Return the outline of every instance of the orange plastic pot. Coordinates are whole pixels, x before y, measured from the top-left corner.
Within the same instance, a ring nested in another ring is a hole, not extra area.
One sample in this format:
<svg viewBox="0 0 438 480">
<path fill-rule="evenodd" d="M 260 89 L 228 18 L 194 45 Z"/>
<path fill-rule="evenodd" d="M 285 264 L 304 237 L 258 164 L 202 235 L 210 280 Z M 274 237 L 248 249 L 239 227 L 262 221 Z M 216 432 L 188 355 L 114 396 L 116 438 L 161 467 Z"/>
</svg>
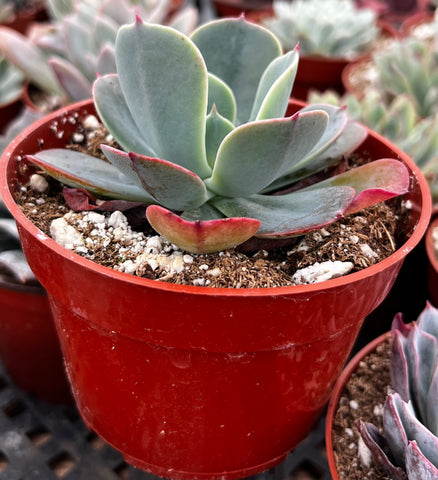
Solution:
<svg viewBox="0 0 438 480">
<path fill-rule="evenodd" d="M 432 234 L 434 230 L 438 228 L 438 217 L 433 220 L 426 233 L 425 241 L 426 245 L 426 249 L 428 260 L 428 290 L 431 302 L 436 306 L 438 306 L 438 256 L 437 251 L 434 245 L 434 242 Z"/>
<path fill-rule="evenodd" d="M 338 409 L 339 402 L 343 391 L 350 378 L 355 371 L 362 360 L 375 351 L 378 346 L 391 336 L 391 332 L 386 332 L 373 340 L 359 351 L 349 362 L 339 377 L 333 389 L 328 406 L 326 419 L 325 438 L 326 450 L 329 467 L 332 480 L 339 480 L 333 447 L 333 421 Z"/>
<path fill-rule="evenodd" d="M 61 247 L 45 235 L 23 215 L 14 200 L 14 192 L 28 178 L 30 171 L 19 166 L 19 158 L 41 148 L 42 139 L 45 148 L 62 147 L 74 128 L 69 120 L 96 111 L 89 100 L 60 110 L 35 123 L 12 142 L 2 156 L 0 175 L 1 195 L 17 221 L 24 250 L 33 271 L 49 293 L 52 308 L 76 401 L 83 418 L 92 429 L 123 453 L 128 462 L 162 477 L 216 479 L 245 477 L 267 469 L 281 461 L 309 432 L 328 400 L 331 389 L 347 358 L 364 319 L 385 297 L 394 282 L 404 259 L 424 234 L 430 217 L 431 203 L 428 186 L 417 166 L 404 154 L 371 132 L 363 148 L 379 157 L 399 157 L 411 171 L 411 189 L 406 195 L 412 206 L 405 244 L 387 259 L 360 272 L 318 284 L 292 287 L 257 289 L 222 289 L 168 284 L 124 274 L 96 264 Z M 63 139 L 49 133 L 54 120 L 63 132 Z"/>
<path fill-rule="evenodd" d="M 69 385 L 67 380 L 60 346 L 46 293 L 41 286 L 23 286 L 0 280 L 0 357 L 13 381 L 25 391 L 37 394 L 41 398 L 50 402 L 63 403 L 72 403 L 72 398 Z"/>
</svg>

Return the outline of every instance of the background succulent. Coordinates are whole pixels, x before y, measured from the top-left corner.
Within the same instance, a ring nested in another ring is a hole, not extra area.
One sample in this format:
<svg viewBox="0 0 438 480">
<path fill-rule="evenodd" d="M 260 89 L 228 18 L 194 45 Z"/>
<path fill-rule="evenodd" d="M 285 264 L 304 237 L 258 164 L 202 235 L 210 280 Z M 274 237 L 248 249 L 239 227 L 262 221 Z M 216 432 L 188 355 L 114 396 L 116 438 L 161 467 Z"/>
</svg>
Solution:
<svg viewBox="0 0 438 480">
<path fill-rule="evenodd" d="M 388 98 L 377 89 L 369 89 L 365 97 L 358 99 L 355 95 L 347 94 L 341 96 L 335 92 L 329 91 L 322 93 L 312 92 L 309 96 L 310 103 L 323 102 L 338 106 L 345 105 L 349 116 L 372 129 L 391 141 L 411 157 L 421 169 L 428 181 L 434 201 L 438 202 L 438 112 L 423 118 L 418 114 L 416 106 L 409 93 L 403 93 L 394 98 Z"/>
<path fill-rule="evenodd" d="M 120 29 L 116 41 L 117 73 L 98 78 L 94 85 L 94 102 L 102 121 L 124 151 L 107 146 L 101 146 L 109 163 L 76 151 L 60 149 L 41 151 L 27 159 L 67 185 L 85 188 L 96 195 L 148 203 L 146 215 L 153 228 L 183 249 L 194 252 L 211 252 L 234 246 L 253 236 L 272 239 L 296 236 L 334 221 L 341 216 L 407 191 L 408 172 L 401 162 L 387 159 L 376 161 L 291 193 L 276 195 L 270 194 L 339 162 L 340 157 L 354 149 L 367 136 L 364 128 L 349 120 L 344 109 L 326 105 L 310 105 L 292 116 L 284 118 L 298 64 L 298 53 L 295 49 L 283 55 L 278 40 L 265 29 L 241 18 L 215 21 L 202 26 L 189 38 L 171 28 L 143 23 L 140 19 Z"/>
<path fill-rule="evenodd" d="M 0 23 L 10 21 L 14 18 L 16 12 L 25 5 L 25 0 L 0 0 Z"/>
<path fill-rule="evenodd" d="M 24 80 L 24 76 L 21 71 L 8 62 L 4 56 L 0 55 L 0 83 L 1 87 L 0 92 L 0 108 L 19 99 L 23 92 Z"/>
<path fill-rule="evenodd" d="M 263 19 L 262 23 L 274 33 L 280 41 L 284 50 L 291 50 L 298 42 L 300 46 L 300 52 L 304 55 L 317 55 L 327 57 L 339 57 L 353 59 L 368 49 L 376 38 L 379 31 L 376 22 L 376 13 L 370 9 L 358 9 L 353 0 L 295 0 L 291 1 L 273 0 L 274 16 Z"/>
<path fill-rule="evenodd" d="M 374 425 L 360 422 L 359 427 L 364 440 L 376 459 L 393 479 L 400 480 L 432 480 L 438 478 L 438 408 L 437 404 L 438 392 L 438 312 L 432 305 L 428 305 L 416 322 L 411 325 L 405 325 L 400 314 L 395 317 L 392 328 L 393 341 L 390 368 L 392 388 L 396 391 L 388 396 L 384 406 L 383 417 L 383 436 Z"/>
<path fill-rule="evenodd" d="M 155 23 L 169 22 L 177 28 L 187 32 L 193 30 L 197 23 L 197 10 L 190 5 L 169 19 L 167 15 L 171 4 L 171 0 L 163 0 L 159 2 L 146 1 L 133 3 L 128 0 L 73 0 L 69 2 L 50 0 L 47 5 L 54 18 L 51 22 L 43 25 L 36 25 L 26 36 L 5 27 L 0 28 L 0 51 L 25 74 L 26 78 L 42 90 L 58 97 L 64 97 L 64 103 L 90 98 L 92 85 L 97 73 L 103 75 L 115 71 L 114 44 L 118 28 L 122 25 L 132 21 L 139 12 L 148 22 Z"/>
</svg>

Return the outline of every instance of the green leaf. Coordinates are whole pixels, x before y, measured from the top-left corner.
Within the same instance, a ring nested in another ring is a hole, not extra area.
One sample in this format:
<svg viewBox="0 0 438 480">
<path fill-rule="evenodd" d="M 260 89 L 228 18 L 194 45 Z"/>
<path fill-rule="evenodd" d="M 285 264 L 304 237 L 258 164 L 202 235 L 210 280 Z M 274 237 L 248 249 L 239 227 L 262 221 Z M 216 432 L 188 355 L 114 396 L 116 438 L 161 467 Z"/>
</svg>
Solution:
<svg viewBox="0 0 438 480">
<path fill-rule="evenodd" d="M 194 173 L 180 166 L 161 159 L 143 156 L 133 153 L 129 153 L 129 157 L 132 163 L 133 170 L 136 172 L 145 190 L 161 204 L 167 208 L 180 211 L 197 208 L 207 201 L 207 191 L 204 182 Z"/>
<path fill-rule="evenodd" d="M 232 123 L 234 123 L 236 114 L 236 105 L 233 93 L 229 87 L 220 79 L 209 72 L 208 77 L 208 104 L 207 111 L 211 111 L 214 104 L 218 112 Z"/>
<path fill-rule="evenodd" d="M 380 159 L 347 171 L 306 188 L 305 191 L 334 186 L 349 186 L 355 189 L 356 195 L 354 200 L 345 213 L 345 215 L 357 212 L 362 209 L 376 204 L 407 192 L 409 187 L 410 177 L 407 167 L 400 161 L 393 159 Z"/>
<path fill-rule="evenodd" d="M 96 80 L 93 86 L 93 92 L 94 103 L 99 116 L 104 124 L 122 148 L 128 151 L 134 151 L 141 154 L 152 156 L 157 156 L 148 141 L 147 132 L 140 132 L 140 131 L 126 104 L 120 85 L 119 79 L 116 74 L 109 74 Z"/>
<path fill-rule="evenodd" d="M 205 144 L 205 121 L 207 105 L 207 70 L 203 59 L 199 51 L 190 39 L 176 31 L 161 25 L 145 24 L 138 19 L 135 24 L 122 26 L 118 33 L 116 43 L 116 62 L 121 88 L 128 108 L 140 131 L 145 134 L 148 142 L 159 157 L 193 171 L 202 178 L 207 177 L 211 171 L 206 159 Z"/>
<path fill-rule="evenodd" d="M 214 104 L 212 109 L 206 120 L 206 143 L 207 159 L 209 164 L 213 169 L 215 162 L 218 149 L 225 136 L 229 134 L 234 129 L 234 125 L 228 120 L 218 113 Z"/>
<path fill-rule="evenodd" d="M 250 218 L 226 218 L 203 221 L 187 221 L 170 211 L 158 206 L 154 205 L 148 207 L 146 211 L 147 218 L 151 225 L 157 232 L 182 249 L 189 252 L 202 254 L 220 251 L 237 246 L 252 237 L 259 227 L 260 221 Z"/>
<path fill-rule="evenodd" d="M 109 163 L 96 157 L 91 156 L 80 152 L 64 149 L 49 149 L 39 152 L 34 155 L 27 155 L 26 159 L 63 184 L 76 188 L 83 188 L 96 195 L 116 199 L 121 199 L 131 201 L 138 201 L 146 203 L 153 203 L 153 198 L 137 186 L 132 184 L 130 180 L 117 169 Z"/>
<path fill-rule="evenodd" d="M 280 44 L 274 35 L 259 25 L 247 22 L 244 18 L 234 19 L 229 18 L 211 22 L 200 27 L 192 34 L 191 38 L 201 51 L 209 71 L 223 80 L 233 91 L 236 99 L 237 109 L 237 123 L 240 124 L 248 121 L 250 116 L 260 80 L 265 70 L 272 61 L 282 53 Z"/>
<path fill-rule="evenodd" d="M 250 118 L 250 121 L 274 118 L 280 118 L 284 116 L 286 112 L 292 88 L 297 73 L 299 55 L 297 48 L 273 60 L 264 73 L 260 82 Z"/>
<path fill-rule="evenodd" d="M 255 195 L 245 198 L 214 198 L 210 202 L 227 217 L 239 216 L 255 218 L 261 221 L 261 227 L 255 236 L 266 238 L 282 238 L 300 235 L 338 220 L 343 214 L 354 197 L 354 190 L 349 187 L 329 187 L 308 192 L 298 191 L 289 194 L 276 196 L 260 195 Z"/>
<path fill-rule="evenodd" d="M 313 147 L 324 133 L 327 125 L 328 116 L 324 111 L 314 111 L 316 112 L 300 113 L 291 117 L 272 120 L 266 120 L 249 123 L 234 129 L 223 141 L 218 151 L 217 158 L 211 178 L 206 180 L 207 187 L 219 195 L 226 196 L 247 196 L 259 192 L 292 166 L 303 158 Z"/>
</svg>

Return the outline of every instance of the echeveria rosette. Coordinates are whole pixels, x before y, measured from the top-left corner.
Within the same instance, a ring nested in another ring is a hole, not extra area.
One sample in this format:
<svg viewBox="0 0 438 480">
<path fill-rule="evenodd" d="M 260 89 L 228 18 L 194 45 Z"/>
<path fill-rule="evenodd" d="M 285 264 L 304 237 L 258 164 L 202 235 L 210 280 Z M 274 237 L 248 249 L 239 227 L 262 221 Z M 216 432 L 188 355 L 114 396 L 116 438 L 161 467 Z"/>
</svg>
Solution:
<svg viewBox="0 0 438 480">
<path fill-rule="evenodd" d="M 102 76 L 96 80 L 93 91 L 95 106 L 102 121 L 123 150 L 101 146 L 109 163 L 97 160 L 70 150 L 47 150 L 27 158 L 67 185 L 84 188 L 98 195 L 148 203 L 147 218 L 155 230 L 188 252 L 207 253 L 235 246 L 254 236 L 273 239 L 295 236 L 337 220 L 359 202 L 362 208 L 407 191 L 410 176 L 403 164 L 395 160 L 382 160 L 374 167 L 362 168 L 341 175 L 331 184 L 312 185 L 312 190 L 303 190 L 283 195 L 270 195 L 274 191 L 329 167 L 360 144 L 366 135 L 364 128 L 348 119 L 345 109 L 322 104 L 309 106 L 289 117 L 284 117 L 298 66 L 298 48 L 282 55 L 280 43 L 269 31 L 242 18 L 213 21 L 197 29 L 190 38 L 168 27 L 146 24 L 138 18 L 135 24 L 123 26 L 118 33 L 115 46 L 117 74 Z"/>
<path fill-rule="evenodd" d="M 410 325 L 403 324 L 401 314 L 395 317 L 392 328 L 392 350 L 390 366 L 391 382 L 395 393 L 388 395 L 384 406 L 383 417 L 383 436 L 373 424 L 359 422 L 359 429 L 364 440 L 376 459 L 391 476 L 397 480 L 432 480 L 438 478 L 438 311 L 428 304 L 417 322 Z"/>
</svg>

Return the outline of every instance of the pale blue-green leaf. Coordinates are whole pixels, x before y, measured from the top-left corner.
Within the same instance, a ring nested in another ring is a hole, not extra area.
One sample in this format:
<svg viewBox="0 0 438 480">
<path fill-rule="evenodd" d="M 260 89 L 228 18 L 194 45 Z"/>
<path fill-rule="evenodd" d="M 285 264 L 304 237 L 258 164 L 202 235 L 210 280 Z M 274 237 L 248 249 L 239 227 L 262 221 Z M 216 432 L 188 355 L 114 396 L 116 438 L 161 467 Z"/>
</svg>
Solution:
<svg viewBox="0 0 438 480">
<path fill-rule="evenodd" d="M 354 197 L 354 190 L 349 187 L 334 187 L 310 192 L 303 192 L 299 191 L 284 195 L 275 196 L 255 195 L 245 198 L 232 198 L 218 197 L 211 200 L 212 204 L 227 216 L 232 217 L 237 216 L 255 218 L 261 221 L 261 227 L 255 236 L 266 238 L 276 238 L 296 236 L 321 227 L 339 219 Z"/>
<path fill-rule="evenodd" d="M 207 111 L 210 112 L 214 104 L 217 110 L 220 114 L 234 124 L 236 113 L 236 105 L 233 93 L 229 87 L 219 78 L 209 72 L 208 77 L 208 104 Z"/>
<path fill-rule="evenodd" d="M 63 94 L 62 89 L 43 54 L 28 38 L 12 29 L 5 27 L 0 27 L 0 50 L 10 62 L 23 72 L 30 81 L 39 87 L 44 91 L 59 95 Z"/>
<path fill-rule="evenodd" d="M 393 389 L 398 392 L 403 400 L 407 402 L 411 399 L 409 385 L 409 373 L 407 360 L 403 346 L 404 338 L 402 334 L 399 330 L 392 331 L 392 344 L 390 368 L 391 382 Z"/>
<path fill-rule="evenodd" d="M 157 156 L 148 141 L 148 130 L 140 132 L 139 128 L 135 122 L 126 104 L 121 89 L 118 76 L 114 73 L 103 77 L 99 77 L 94 83 L 92 92 L 95 106 L 101 120 L 122 148 L 127 151 L 134 151 L 141 154 L 152 156 Z"/>
<path fill-rule="evenodd" d="M 431 380 L 437 366 L 438 357 L 437 342 L 433 336 L 421 330 L 414 324 L 411 332 L 408 338 L 408 350 L 410 354 L 408 358 L 408 363 L 410 371 L 410 382 L 413 392 L 415 400 L 415 404 L 424 423 L 426 423 L 428 394 Z"/>
<path fill-rule="evenodd" d="M 72 13 L 74 9 L 74 0 L 45 0 L 45 4 L 48 9 L 50 13 L 50 17 L 55 19 L 60 20 L 67 15 Z"/>
<path fill-rule="evenodd" d="M 200 177 L 185 168 L 170 162 L 161 159 L 142 156 L 131 152 L 129 155 L 133 168 L 139 177 L 144 189 L 160 204 L 169 209 L 179 211 L 194 209 L 200 207 L 207 199 L 207 191 L 204 183 Z"/>
<path fill-rule="evenodd" d="M 181 214 L 181 218 L 185 220 L 192 221 L 199 221 L 212 220 L 217 219 L 224 218 L 224 215 L 218 210 L 208 203 L 205 203 L 199 207 L 200 208 L 185 211 Z"/>
<path fill-rule="evenodd" d="M 419 316 L 418 321 L 419 328 L 434 336 L 438 340 L 438 310 L 429 304 L 428 304 Z"/>
<path fill-rule="evenodd" d="M 209 189 L 222 196 L 248 196 L 259 192 L 299 161 L 310 151 L 324 133 L 327 125 L 328 116 L 325 112 L 315 111 L 295 115 L 291 117 L 272 120 L 266 120 L 249 123 L 236 128 L 225 138 L 219 148 L 212 176 L 206 183 Z"/>
<path fill-rule="evenodd" d="M 11 218 L 0 218 L 0 231 L 16 239 L 17 240 L 19 240 L 19 236 L 18 231 L 15 220 Z"/>
<path fill-rule="evenodd" d="M 280 118 L 285 115 L 288 105 L 292 88 L 296 75 L 299 57 L 298 50 L 294 49 L 284 55 L 273 60 L 264 73 L 260 81 L 250 118 L 250 121 L 274 118 Z"/>
<path fill-rule="evenodd" d="M 406 459 L 406 469 L 409 480 L 436 480 L 438 477 L 438 464 L 433 464 L 423 453 L 415 441 L 411 441 L 407 446 Z"/>
<path fill-rule="evenodd" d="M 141 132 L 147 131 L 148 142 L 159 157 L 187 168 L 203 178 L 208 177 L 211 171 L 206 159 L 205 142 L 205 122 L 207 105 L 208 83 L 206 66 L 200 52 L 189 38 L 170 28 L 160 25 L 145 24 L 138 20 L 135 24 L 121 26 L 116 41 L 116 63 L 121 86 L 128 108 Z"/>
<path fill-rule="evenodd" d="M 116 38 L 119 26 L 118 24 L 111 19 L 107 17 L 98 15 L 94 20 L 95 24 L 92 34 L 94 45 L 93 53 L 97 54 L 99 51 L 107 45 L 115 45 Z"/>
<path fill-rule="evenodd" d="M 274 35 L 261 26 L 247 22 L 244 18 L 234 19 L 229 18 L 210 22 L 200 27 L 192 34 L 191 38 L 201 51 L 207 65 L 208 71 L 218 76 L 229 86 L 235 95 L 237 107 L 237 124 L 247 122 L 250 116 L 259 83 L 264 72 L 270 63 L 282 53 L 280 44 Z"/>
<path fill-rule="evenodd" d="M 25 284 L 31 281 L 35 281 L 35 277 L 33 273 L 28 264 L 24 254 L 21 249 L 19 250 L 8 250 L 0 252 L 0 266 L 3 271 L 5 270 L 10 272 L 20 283 Z"/>
<path fill-rule="evenodd" d="M 399 394 L 395 393 L 394 394 L 388 395 L 385 401 L 383 413 L 383 425 L 386 439 L 392 455 L 398 466 L 404 466 L 405 454 L 405 450 L 408 440 L 402 421 L 400 417 L 401 404 L 404 403 Z M 408 408 L 413 412 L 413 410 L 410 403 L 407 403 Z"/>
<path fill-rule="evenodd" d="M 115 55 L 115 51 L 114 47 L 107 45 L 101 50 L 98 56 L 96 65 L 97 69 L 97 73 L 102 76 L 116 72 Z"/>
<path fill-rule="evenodd" d="M 174 28 L 184 34 L 188 36 L 193 32 L 197 25 L 199 20 L 199 16 L 198 9 L 194 6 L 189 4 L 182 9 L 173 16 L 168 24 L 170 27 Z"/>
<path fill-rule="evenodd" d="M 89 62 L 86 59 L 86 54 L 94 53 L 93 37 L 90 32 L 84 24 L 80 22 L 78 18 L 72 16 L 64 19 L 63 24 L 66 45 L 70 55 L 72 63 L 80 70 L 83 75 L 90 79 L 95 75 L 95 72 L 91 71 Z"/>
<path fill-rule="evenodd" d="M 404 438 L 408 441 L 415 440 L 423 453 L 434 465 L 438 465 L 438 438 L 416 418 L 414 411 L 410 405 L 402 400 L 399 395 L 396 393 L 389 396 L 385 403 L 383 419 L 385 435 L 388 439 L 389 445 L 391 446 L 390 438 L 392 439 L 395 424 L 398 431 L 394 437 L 397 443 L 399 449 L 400 443 Z M 391 407 L 389 410 L 390 414 L 386 414 L 387 403 Z M 385 417 L 389 415 L 393 421 L 387 422 Z M 404 434 L 400 432 L 400 426 L 403 430 Z M 404 451 L 406 440 L 402 446 Z"/>
<path fill-rule="evenodd" d="M 70 100 L 75 102 L 87 99 L 91 97 L 91 91 L 92 85 L 73 64 L 57 57 L 52 57 L 49 62 L 60 84 L 67 94 Z"/>
<path fill-rule="evenodd" d="M 213 168 L 215 163 L 218 149 L 224 138 L 234 129 L 234 125 L 228 120 L 219 114 L 214 105 L 206 120 L 206 149 L 208 162 L 211 168 Z"/>
<path fill-rule="evenodd" d="M 25 158 L 36 165 L 49 175 L 66 185 L 76 188 L 83 188 L 96 195 L 110 198 L 151 203 L 151 198 L 149 194 L 137 186 L 132 183 L 130 179 L 123 174 L 111 164 L 101 159 L 76 151 L 64 149 L 50 149 L 39 152 L 34 155 L 29 155 Z"/>
<path fill-rule="evenodd" d="M 321 104 L 315 104 L 301 109 L 299 113 L 304 112 L 323 111 L 328 114 L 329 121 L 326 130 L 323 135 L 311 151 L 306 155 L 280 178 L 271 184 L 265 191 L 270 192 L 280 189 L 301 179 L 323 170 L 331 165 L 338 160 L 339 154 L 334 158 L 334 153 L 342 154 L 342 147 L 330 154 L 329 148 L 337 141 L 348 124 L 348 118 L 345 109 L 329 105 Z M 344 146 L 350 151 L 351 147 L 350 143 L 347 139 Z M 323 154 L 328 151 L 327 157 Z M 340 147 L 344 144 L 340 142 Z"/>
<path fill-rule="evenodd" d="M 429 429 L 438 437 L 438 410 L 437 406 L 438 392 L 438 364 L 437 364 L 433 373 L 428 392 L 427 397 L 426 422 Z"/>
</svg>

